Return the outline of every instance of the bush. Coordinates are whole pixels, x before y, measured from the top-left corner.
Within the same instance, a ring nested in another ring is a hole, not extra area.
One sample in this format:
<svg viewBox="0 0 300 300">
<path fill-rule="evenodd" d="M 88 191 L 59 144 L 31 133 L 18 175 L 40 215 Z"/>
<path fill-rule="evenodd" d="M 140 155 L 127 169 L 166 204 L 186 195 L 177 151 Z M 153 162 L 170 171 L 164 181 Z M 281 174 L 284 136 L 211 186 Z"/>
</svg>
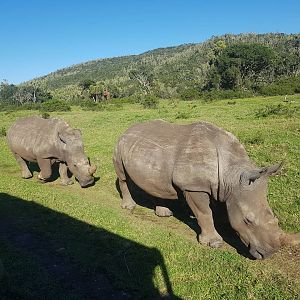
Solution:
<svg viewBox="0 0 300 300">
<path fill-rule="evenodd" d="M 26 103 L 22 105 L 18 106 L 19 110 L 39 110 L 41 107 L 41 103 L 37 103 L 29 102 L 27 103 Z"/>
<path fill-rule="evenodd" d="M 3 127 L 1 127 L 0 130 L 0 136 L 6 136 L 6 129 Z"/>
<path fill-rule="evenodd" d="M 115 104 L 133 104 L 138 102 L 140 101 L 137 101 L 136 97 L 135 97 L 131 96 L 133 97 L 119 98 L 112 99 L 108 102 L 110 103 Z"/>
<path fill-rule="evenodd" d="M 267 105 L 266 107 L 259 109 L 255 112 L 255 116 L 259 118 L 260 117 L 267 117 L 271 115 L 282 115 L 290 117 L 297 113 L 299 110 L 299 108 L 288 105 L 279 104 L 277 105 Z"/>
<path fill-rule="evenodd" d="M 235 105 L 236 103 L 236 101 L 228 101 L 227 104 L 230 105 Z"/>
<path fill-rule="evenodd" d="M 176 119 L 187 119 L 189 118 L 189 114 L 186 112 L 180 111 L 176 113 L 175 118 Z"/>
<path fill-rule="evenodd" d="M 50 118 L 50 114 L 46 112 L 43 112 L 41 116 L 43 117 L 41 118 L 48 119 Z"/>
<path fill-rule="evenodd" d="M 223 99 L 230 99 L 245 98 L 249 98 L 254 96 L 253 92 L 249 91 L 229 90 L 213 90 L 209 91 L 206 91 L 202 92 L 200 98 L 206 101 L 207 101 Z"/>
<path fill-rule="evenodd" d="M 70 105 L 65 102 L 58 100 L 50 100 L 41 104 L 39 110 L 42 112 L 46 112 L 63 111 L 70 111 L 71 109 Z"/>
<path fill-rule="evenodd" d="M 159 101 L 158 98 L 153 95 L 145 95 L 147 96 L 143 96 L 140 100 L 140 104 L 145 108 L 155 109 L 158 108 Z"/>
<path fill-rule="evenodd" d="M 90 111 L 103 111 L 105 109 L 105 105 L 101 103 L 96 103 L 91 100 L 86 100 L 81 102 L 80 106 L 83 110 Z"/>
<path fill-rule="evenodd" d="M 40 103 L 36 103 L 31 102 L 21 105 L 13 104 L 3 103 L 5 104 L 0 104 L 0 111 L 13 111 L 30 110 L 39 110 L 41 105 Z"/>
<path fill-rule="evenodd" d="M 297 77 L 293 77 L 281 79 L 276 82 L 272 84 L 257 87 L 257 92 L 262 95 L 266 96 L 285 95 L 289 95 L 297 93 L 300 93 L 300 76 L 295 76 Z"/>
<path fill-rule="evenodd" d="M 200 96 L 200 94 L 198 90 L 196 89 L 187 89 L 185 90 L 180 93 L 180 97 L 181 99 L 186 101 L 198 99 Z"/>
</svg>

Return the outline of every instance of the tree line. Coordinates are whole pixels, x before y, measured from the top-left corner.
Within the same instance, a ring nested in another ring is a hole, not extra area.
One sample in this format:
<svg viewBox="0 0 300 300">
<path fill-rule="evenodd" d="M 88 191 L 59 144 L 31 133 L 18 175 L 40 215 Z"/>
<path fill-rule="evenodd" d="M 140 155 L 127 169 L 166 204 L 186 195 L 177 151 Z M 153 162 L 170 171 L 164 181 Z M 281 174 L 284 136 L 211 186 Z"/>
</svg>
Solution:
<svg viewBox="0 0 300 300">
<path fill-rule="evenodd" d="M 47 101 L 52 98 L 70 102 L 77 100 L 89 100 L 97 103 L 112 98 L 144 97 L 148 95 L 152 95 L 161 98 L 181 98 L 186 100 L 198 98 L 231 97 L 251 96 L 257 94 L 264 95 L 287 94 L 300 92 L 300 34 L 275 34 L 251 34 L 227 35 L 212 38 L 203 43 L 182 45 L 175 47 L 157 49 L 138 55 L 97 60 L 66 68 L 18 86 L 2 82 L 0 88 L 0 101 L 6 101 L 10 99 L 13 103 L 22 104 L 29 102 Z"/>
</svg>

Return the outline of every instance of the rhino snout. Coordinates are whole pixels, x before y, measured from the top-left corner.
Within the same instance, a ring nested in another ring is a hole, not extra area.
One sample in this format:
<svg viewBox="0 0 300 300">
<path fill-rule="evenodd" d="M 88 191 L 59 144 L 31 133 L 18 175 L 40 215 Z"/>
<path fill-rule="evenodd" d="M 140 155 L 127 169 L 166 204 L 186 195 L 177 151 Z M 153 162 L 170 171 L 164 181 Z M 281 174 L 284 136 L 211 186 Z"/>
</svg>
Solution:
<svg viewBox="0 0 300 300">
<path fill-rule="evenodd" d="M 89 179 L 82 181 L 84 180 L 78 180 L 81 187 L 83 188 L 88 187 L 92 185 L 93 185 L 94 181 L 94 177 L 90 177 Z"/>
<path fill-rule="evenodd" d="M 264 245 L 264 247 L 257 246 L 250 243 L 249 248 L 249 252 L 254 258 L 259 259 L 265 259 L 269 257 L 277 251 L 280 247 L 280 242 L 279 240 L 271 244 L 268 244 Z"/>
</svg>

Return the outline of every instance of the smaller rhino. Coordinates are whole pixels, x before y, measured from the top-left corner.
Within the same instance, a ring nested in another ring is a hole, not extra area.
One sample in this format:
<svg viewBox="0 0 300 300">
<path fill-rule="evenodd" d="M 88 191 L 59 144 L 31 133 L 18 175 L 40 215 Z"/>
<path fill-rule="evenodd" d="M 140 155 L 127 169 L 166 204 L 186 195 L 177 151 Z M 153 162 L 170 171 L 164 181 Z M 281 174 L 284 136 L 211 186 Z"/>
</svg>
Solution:
<svg viewBox="0 0 300 300">
<path fill-rule="evenodd" d="M 45 119 L 37 116 L 18 119 L 9 129 L 7 135 L 7 139 L 9 147 L 20 166 L 22 171 L 22 177 L 26 179 L 32 177 L 32 174 L 28 167 L 28 162 L 37 162 L 40 169 L 38 176 L 41 181 L 45 181 L 49 180 L 52 174 L 52 165 L 57 162 L 59 163 L 59 172 L 62 185 L 68 185 L 73 183 L 71 179 L 68 175 L 68 169 L 75 176 L 82 187 L 87 187 L 94 183 L 94 179 L 93 175 L 96 170 L 96 166 L 91 166 L 85 153 L 82 140 L 82 136 L 80 130 L 71 128 L 65 121 L 54 118 Z"/>
</svg>

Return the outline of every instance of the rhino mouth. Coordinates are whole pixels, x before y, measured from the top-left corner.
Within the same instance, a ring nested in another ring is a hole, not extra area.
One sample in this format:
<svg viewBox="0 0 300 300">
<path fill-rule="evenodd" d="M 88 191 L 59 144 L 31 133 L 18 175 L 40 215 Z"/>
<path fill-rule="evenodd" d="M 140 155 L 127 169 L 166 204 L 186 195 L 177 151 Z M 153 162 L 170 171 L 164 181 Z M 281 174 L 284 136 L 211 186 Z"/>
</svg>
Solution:
<svg viewBox="0 0 300 300">
<path fill-rule="evenodd" d="M 259 259 L 260 260 L 265 259 L 269 257 L 275 252 L 276 252 L 276 249 L 272 249 L 268 251 L 267 251 L 263 249 L 258 247 L 254 247 L 250 245 L 249 246 L 249 252 L 255 259 Z"/>
<path fill-rule="evenodd" d="M 248 247 L 249 252 L 253 258 L 261 260 L 266 258 L 272 255 L 272 254 L 277 250 L 273 248 L 268 251 L 261 248 L 248 242 L 244 239 L 243 238 L 239 233 L 237 233 L 240 238 L 244 244 Z"/>
<path fill-rule="evenodd" d="M 79 181 L 80 186 L 83 188 L 85 188 L 93 185 L 94 183 L 94 177 L 92 177 L 88 180 L 86 181 Z"/>
<path fill-rule="evenodd" d="M 250 247 L 249 252 L 255 259 L 259 259 L 261 260 L 265 258 L 262 252 L 254 248 Z"/>
</svg>

